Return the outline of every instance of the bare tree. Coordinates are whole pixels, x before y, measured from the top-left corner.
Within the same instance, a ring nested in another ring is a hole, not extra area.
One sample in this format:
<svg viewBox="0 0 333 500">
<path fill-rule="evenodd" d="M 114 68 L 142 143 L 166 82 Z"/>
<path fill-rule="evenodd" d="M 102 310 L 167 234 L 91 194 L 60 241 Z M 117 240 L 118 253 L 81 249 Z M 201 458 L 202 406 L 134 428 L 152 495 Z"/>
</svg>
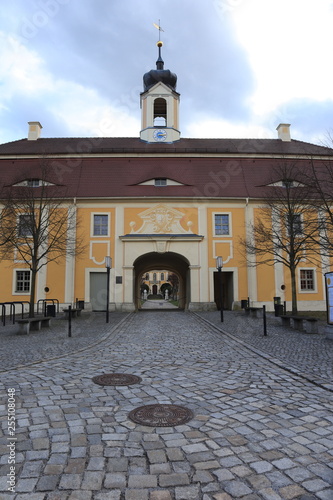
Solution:
<svg viewBox="0 0 333 500">
<path fill-rule="evenodd" d="M 248 265 L 256 266 L 264 264 L 269 265 L 280 263 L 289 269 L 291 281 L 292 307 L 292 313 L 297 315 L 297 295 L 296 270 L 301 261 L 320 263 L 320 255 L 318 241 L 319 230 L 318 225 L 318 205 L 313 202 L 314 196 L 312 186 L 304 183 L 304 175 L 297 163 L 290 163 L 284 162 L 276 167 L 269 182 L 263 188 L 264 204 L 259 211 L 259 216 L 248 228 L 249 237 L 240 240 L 240 246 L 242 253 L 246 256 Z"/>
<path fill-rule="evenodd" d="M 0 247 L 4 247 L 9 241 L 11 235 L 7 233 L 6 234 L 2 233 L 1 235 L 0 233 Z M 3 209 L 3 208 L 0 201 L 0 230 L 2 229 L 7 212 L 7 211 Z M 3 198 L 5 189 L 3 183 L 0 187 L 0 200 Z M 1 253 L 0 251 L 0 255 L 1 257 Z"/>
<path fill-rule="evenodd" d="M 316 162 L 312 157 L 310 160 L 310 167 L 307 171 L 303 172 L 303 182 L 308 184 L 315 193 L 314 206 L 319 208 L 320 254 L 329 257 L 333 257 L 333 241 L 332 237 L 333 227 L 333 158 L 326 157 L 328 158 Z M 333 144 L 333 138 L 331 138 L 332 142 Z"/>
<path fill-rule="evenodd" d="M 172 296 L 173 300 L 177 300 L 178 290 L 179 284 L 179 280 L 178 276 L 174 273 L 169 273 L 168 280 L 171 284 L 172 288 Z"/>
<path fill-rule="evenodd" d="M 18 181 L 5 189 L 2 194 L 2 201 L 3 207 L 0 220 L 0 258 L 24 262 L 31 271 L 30 286 L 30 300 L 29 313 L 30 317 L 34 317 L 34 306 L 36 295 L 36 277 L 41 268 L 51 262 L 56 262 L 63 258 L 68 258 L 81 253 L 85 250 L 77 235 L 78 223 L 75 207 L 72 200 L 66 198 L 65 187 L 52 182 L 48 160 L 42 159 L 38 170 L 34 172 L 34 178 L 31 178 L 31 172 L 25 172 Z"/>
</svg>

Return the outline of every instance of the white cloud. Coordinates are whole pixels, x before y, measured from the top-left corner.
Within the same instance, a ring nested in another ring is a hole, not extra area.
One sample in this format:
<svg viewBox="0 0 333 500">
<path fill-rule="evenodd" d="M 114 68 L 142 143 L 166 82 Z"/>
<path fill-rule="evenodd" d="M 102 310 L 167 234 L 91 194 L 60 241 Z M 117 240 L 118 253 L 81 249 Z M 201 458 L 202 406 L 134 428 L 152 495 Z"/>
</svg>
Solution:
<svg viewBox="0 0 333 500">
<path fill-rule="evenodd" d="M 15 96 L 16 93 L 25 94 L 35 94 L 46 88 L 52 83 L 44 71 L 43 63 L 39 56 L 34 52 L 29 50 L 16 39 L 14 37 L 6 35 L 0 31 L 0 44 L 2 48 L 0 55 L 0 75 L 2 83 L 1 104 Z"/>
<path fill-rule="evenodd" d="M 74 82 L 58 78 L 47 71 L 45 63 L 34 51 L 30 50 L 13 37 L 0 32 L 0 44 L 2 48 L 0 59 L 0 76 L 2 83 L 2 90 L 0 100 L 0 112 L 10 109 L 10 102 L 15 99 L 34 100 L 37 104 L 35 111 L 35 116 L 29 119 L 40 119 L 38 115 L 41 109 L 45 113 L 45 109 L 57 120 L 61 123 L 61 130 L 60 135 L 89 136 L 135 136 L 139 135 L 140 125 L 139 118 L 134 117 L 130 99 L 128 107 L 123 103 L 117 101 L 113 104 L 99 95 L 97 91 L 83 86 Z M 49 136 L 46 131 L 44 127 L 45 135 Z"/>
<path fill-rule="evenodd" d="M 238 38 L 247 52 L 251 66 L 256 77 L 257 87 L 250 104 L 255 112 L 259 114 L 264 114 L 272 111 L 282 104 L 296 98 L 309 98 L 319 100 L 333 99 L 332 79 L 333 71 L 330 61 L 330 55 L 333 39 L 332 27 L 333 21 L 332 2 L 328 0 L 321 0 L 319 9 L 317 2 L 310 0 L 248 0 L 232 12 Z"/>
<path fill-rule="evenodd" d="M 186 128 L 186 136 L 200 138 L 237 138 L 241 137 L 246 138 L 270 138 L 275 137 L 274 131 L 264 127 L 258 123 L 254 122 L 250 123 L 232 123 L 229 121 L 221 119 L 217 119 L 213 120 L 208 117 L 201 117 L 188 125 Z"/>
<path fill-rule="evenodd" d="M 140 124 L 139 119 L 134 118 L 132 109 L 125 106 L 114 106 L 109 102 L 98 95 L 96 91 L 79 85 L 72 82 L 63 81 L 57 83 L 57 102 L 49 104 L 48 108 L 56 119 L 60 122 L 66 131 L 66 135 L 69 134 L 73 136 L 138 136 L 140 129 Z"/>
</svg>

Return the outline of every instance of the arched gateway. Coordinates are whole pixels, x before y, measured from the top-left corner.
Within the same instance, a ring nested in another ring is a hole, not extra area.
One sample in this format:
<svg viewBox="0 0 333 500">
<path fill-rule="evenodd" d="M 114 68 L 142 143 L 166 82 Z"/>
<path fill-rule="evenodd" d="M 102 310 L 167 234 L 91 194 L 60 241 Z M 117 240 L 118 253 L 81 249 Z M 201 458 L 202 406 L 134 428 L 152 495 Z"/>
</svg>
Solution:
<svg viewBox="0 0 333 500">
<path fill-rule="evenodd" d="M 202 275 L 200 261 L 200 246 L 204 236 L 191 233 L 178 233 L 174 231 L 170 234 L 164 234 L 145 231 L 144 233 L 135 232 L 119 237 L 123 244 L 123 286 L 122 310 L 132 311 L 138 309 L 140 293 L 140 277 L 151 270 L 163 270 L 174 273 L 178 276 L 180 284 L 179 296 L 180 300 L 180 307 L 192 310 L 216 306 L 207 302 L 207 282 Z M 160 205 L 149 210 L 155 212 L 160 209 Z M 150 222 L 143 223 L 144 229 Z"/>
<path fill-rule="evenodd" d="M 179 279 L 179 307 L 184 309 L 188 307 L 190 300 L 190 264 L 187 258 L 175 252 L 168 252 L 161 254 L 157 252 L 149 252 L 137 258 L 134 263 L 135 287 L 135 305 L 137 310 L 139 307 L 141 276 L 152 269 L 157 270 L 164 270 L 175 273 Z"/>
</svg>

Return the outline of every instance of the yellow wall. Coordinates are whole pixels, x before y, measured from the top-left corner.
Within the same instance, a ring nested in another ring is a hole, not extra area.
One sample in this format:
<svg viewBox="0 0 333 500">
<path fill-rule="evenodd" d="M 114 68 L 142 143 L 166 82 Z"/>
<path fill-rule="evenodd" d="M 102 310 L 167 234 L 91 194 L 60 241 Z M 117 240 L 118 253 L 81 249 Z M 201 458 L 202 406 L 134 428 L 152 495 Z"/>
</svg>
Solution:
<svg viewBox="0 0 333 500">
<path fill-rule="evenodd" d="M 65 301 L 65 289 L 64 284 L 65 282 L 66 264 L 64 257 L 59 263 L 52 262 L 47 265 L 47 269 L 46 282 L 45 286 L 49 288 L 49 292 L 45 293 L 45 299 L 58 299 L 61 304 Z"/>
<path fill-rule="evenodd" d="M 230 205 L 221 207 L 217 205 L 211 207 L 207 207 L 207 219 L 208 235 L 207 233 L 209 252 L 209 267 L 216 268 L 216 256 L 222 256 L 224 264 L 223 269 L 224 272 L 231 268 L 238 268 L 238 280 L 239 300 L 248 298 L 248 282 L 247 271 L 244 259 L 239 246 L 239 239 L 245 237 L 245 209 L 242 207 L 236 207 L 231 204 Z M 214 214 L 229 214 L 230 228 L 230 236 L 226 235 L 218 236 L 214 235 Z"/>
<path fill-rule="evenodd" d="M 77 213 L 80 220 L 80 226 L 78 232 L 81 237 L 81 241 L 86 248 L 84 253 L 76 260 L 75 267 L 75 279 L 74 294 L 76 298 L 83 299 L 85 294 L 85 268 L 105 269 L 105 256 L 110 256 L 114 263 L 115 221 L 115 209 L 108 206 L 108 204 L 103 205 L 99 204 L 98 205 L 86 207 L 80 206 Z M 109 235 L 97 236 L 93 236 L 92 231 L 92 214 L 108 214 L 110 223 L 109 230 Z"/>
<path fill-rule="evenodd" d="M 142 211 L 162 205 L 181 213 L 183 217 L 179 220 L 183 232 L 188 232 L 189 227 L 193 234 L 201 234 L 205 237 L 198 245 L 202 274 L 199 279 L 209 275 L 208 268 L 215 269 L 217 255 L 221 255 L 224 261 L 223 272 L 234 271 L 234 280 L 238 275 L 238 283 L 235 284 L 238 289 L 238 300 L 248 298 L 262 302 L 272 301 L 275 295 L 281 296 L 282 300 L 291 301 L 291 290 L 289 270 L 285 267 L 281 267 L 283 275 L 280 280 L 287 288 L 280 293 L 276 291 L 274 266 L 258 266 L 252 273 L 248 272 L 245 259 L 239 244 L 239 238 L 245 238 L 246 220 L 246 206 L 236 202 L 220 203 L 208 200 L 202 203 L 187 202 L 171 201 L 148 201 L 144 203 L 124 202 L 111 203 L 107 200 L 95 202 L 79 202 L 77 212 L 80 223 L 78 237 L 86 247 L 83 255 L 75 259 L 75 264 L 72 271 L 69 263 L 63 257 L 58 263 L 52 262 L 46 268 L 45 286 L 51 289 L 45 294 L 45 298 L 56 298 L 65 303 L 65 281 L 69 272 L 74 274 L 74 298 L 84 299 L 85 295 L 87 274 L 85 269 L 105 269 L 105 256 L 110 255 L 114 263 L 116 247 L 122 253 L 124 247 L 118 236 L 139 231 L 143 224 Z M 0 302 L 15 300 L 28 300 L 30 294 L 12 295 L 14 270 L 28 268 L 24 264 L 1 261 L 0 266 Z M 325 293 L 322 284 L 322 275 L 320 267 L 304 262 L 300 267 L 317 269 L 316 280 L 317 292 L 298 292 L 298 302 L 325 300 Z M 92 217 L 94 213 L 109 214 L 110 224 L 110 233 L 106 236 L 92 236 Z M 219 214 L 230 213 L 231 229 L 230 235 L 215 236 L 214 231 L 214 213 Z M 250 292 L 252 283 L 248 281 L 249 277 L 256 281 L 257 298 L 252 297 Z M 258 215 L 259 208 L 254 208 L 254 221 Z M 211 289 L 207 293 L 207 300 L 212 300 L 211 295 Z M 184 242 L 184 256 L 186 257 L 186 242 Z M 118 234 L 115 234 L 116 218 Z M 297 284 L 299 284 L 299 269 L 297 275 Z M 122 262 L 120 254 L 117 261 Z M 121 267 L 118 272 L 123 273 Z"/>
<path fill-rule="evenodd" d="M 16 295 L 18 294 L 13 295 L 12 292 L 14 286 L 13 282 L 14 278 L 14 269 L 24 269 L 28 267 L 23 264 L 19 263 L 13 265 L 9 260 L 3 260 L 0 264 L 0 269 L 1 277 L 0 281 L 1 285 L 0 288 L 0 302 L 28 300 L 30 294 Z"/>
</svg>

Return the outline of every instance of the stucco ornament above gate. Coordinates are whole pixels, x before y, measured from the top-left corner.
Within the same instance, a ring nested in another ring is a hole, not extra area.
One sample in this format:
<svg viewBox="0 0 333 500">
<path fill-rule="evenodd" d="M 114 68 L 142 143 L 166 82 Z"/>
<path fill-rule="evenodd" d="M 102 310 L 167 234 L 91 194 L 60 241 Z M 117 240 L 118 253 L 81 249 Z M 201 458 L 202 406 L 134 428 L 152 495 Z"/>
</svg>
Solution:
<svg viewBox="0 0 333 500">
<path fill-rule="evenodd" d="M 142 212 L 138 215 L 142 220 L 142 224 L 140 228 L 136 229 L 136 222 L 130 222 L 131 234 L 192 234 L 191 225 L 192 227 L 192 222 L 187 222 L 187 230 L 183 228 L 180 221 L 184 217 L 184 213 L 172 208 L 170 208 L 163 204 L 159 204 Z"/>
</svg>

